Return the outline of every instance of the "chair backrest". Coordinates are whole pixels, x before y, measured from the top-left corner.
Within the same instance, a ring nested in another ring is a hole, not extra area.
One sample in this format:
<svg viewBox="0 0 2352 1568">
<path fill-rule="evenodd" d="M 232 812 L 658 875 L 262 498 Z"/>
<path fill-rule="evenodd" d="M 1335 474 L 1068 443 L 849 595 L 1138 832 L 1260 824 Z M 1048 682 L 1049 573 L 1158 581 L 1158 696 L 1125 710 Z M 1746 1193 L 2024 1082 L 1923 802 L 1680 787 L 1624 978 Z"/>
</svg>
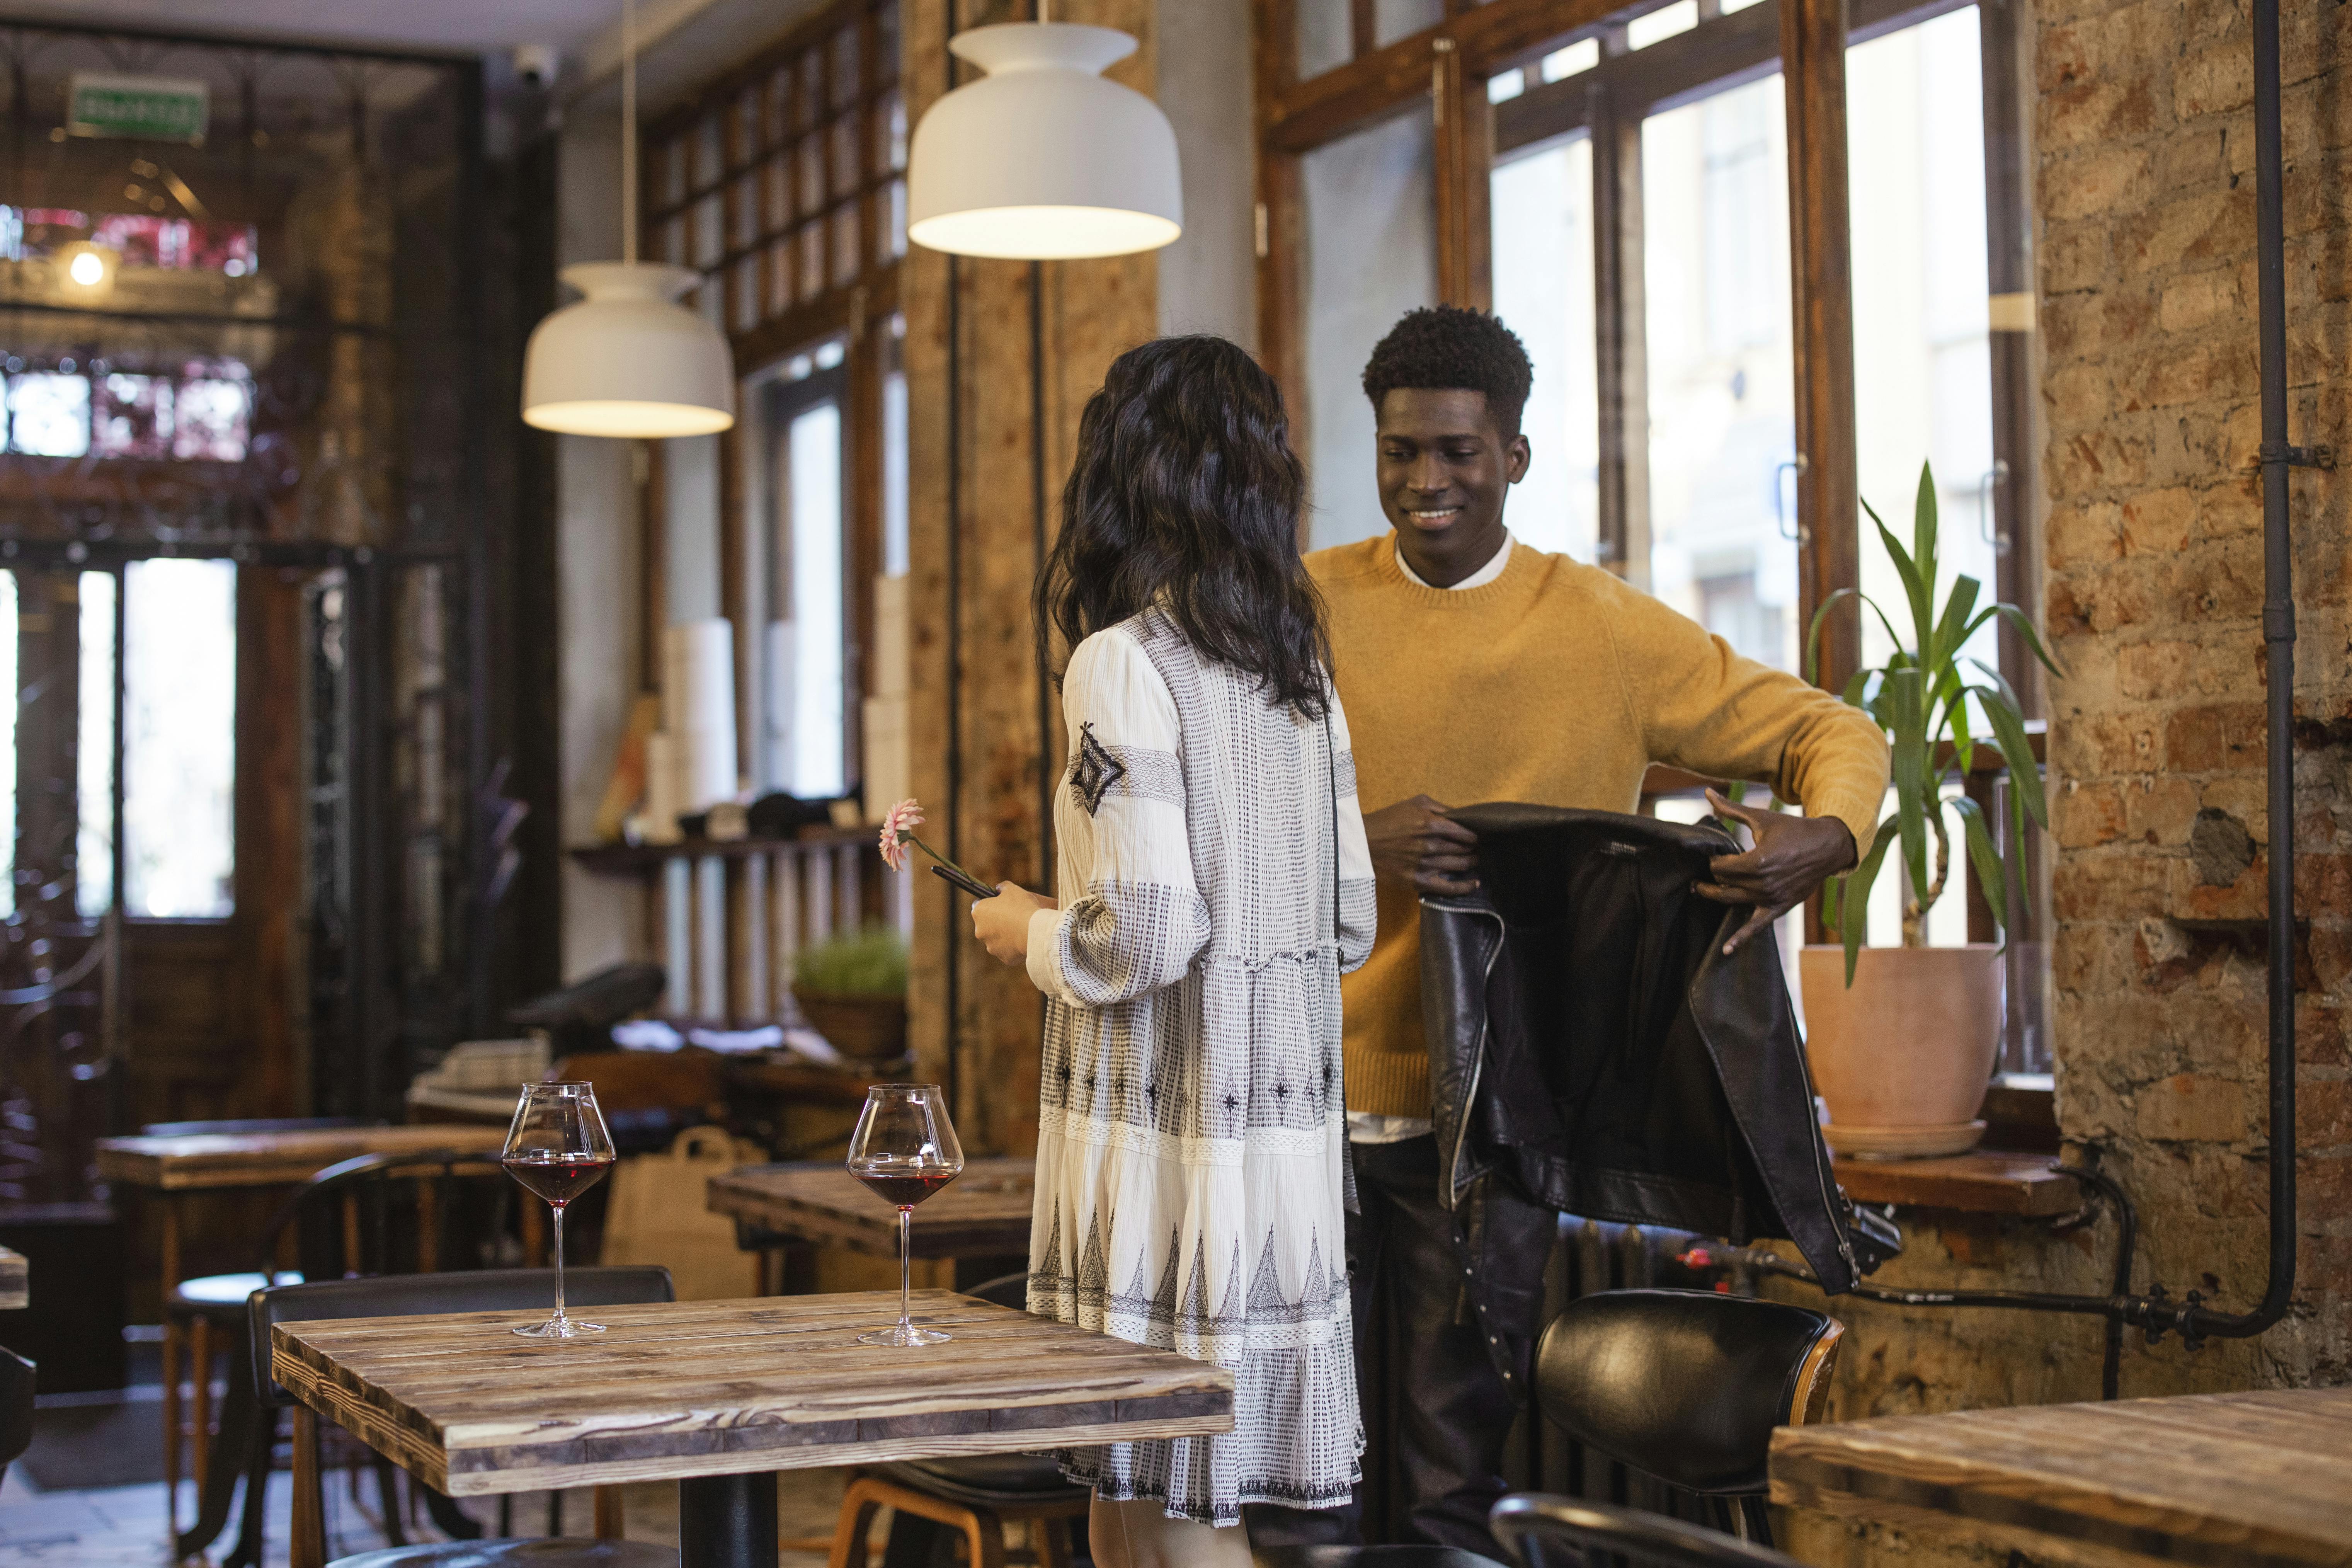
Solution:
<svg viewBox="0 0 2352 1568">
<path fill-rule="evenodd" d="M 1028 1274 L 1022 1272 L 997 1277 L 966 1290 L 962 1294 L 996 1305 L 1018 1310 L 1026 1310 Z"/>
<path fill-rule="evenodd" d="M 352 1157 L 319 1170 L 293 1191 L 264 1227 L 255 1271 L 274 1278 L 282 1237 L 291 1228 L 297 1231 L 299 1269 L 310 1279 L 391 1272 L 385 1212 L 365 1213 L 358 1200 L 372 1187 L 380 1197 L 384 1182 L 396 1174 L 419 1184 L 419 1253 L 427 1270 L 438 1258 L 437 1234 L 428 1247 L 424 1232 L 436 1229 L 452 1205 L 427 1201 L 425 1184 L 445 1184 L 460 1167 L 473 1166 L 495 1175 L 499 1150 L 451 1148 L 426 1151 L 370 1153 Z M 366 1244 L 368 1218 L 373 1217 L 377 1245 L 372 1256 Z"/>
<path fill-rule="evenodd" d="M 289 1406 L 294 1398 L 271 1380 L 271 1327 L 278 1322 L 545 1309 L 553 1303 L 554 1273 L 548 1269 L 505 1269 L 383 1277 L 277 1286 L 254 1292 L 247 1304 L 257 1396 L 265 1406 Z M 676 1295 L 668 1269 L 658 1266 L 572 1268 L 565 1270 L 565 1296 L 570 1308 L 671 1301 Z"/>
<path fill-rule="evenodd" d="M 1554 1495 L 1528 1493 L 1506 1496 L 1490 1511 L 1489 1525 L 1497 1540 L 1525 1568 L 1803 1568 L 1797 1559 L 1706 1528 L 1660 1515 Z"/>
<path fill-rule="evenodd" d="M 141 1136 L 163 1137 L 210 1135 L 230 1136 L 261 1133 L 348 1129 L 364 1125 L 356 1118 L 254 1118 L 166 1121 L 145 1124 L 140 1129 Z"/>
<path fill-rule="evenodd" d="M 1573 1300 L 1548 1326 L 1537 1348 L 1535 1395 L 1545 1415 L 1576 1440 L 1674 1485 L 1704 1493 L 1741 1495 L 1765 1492 L 1770 1433 L 1780 1426 L 1815 1423 L 1822 1414 L 1843 1326 L 1824 1313 L 1773 1301 L 1691 1290 L 1633 1289 L 1595 1293 Z"/>
<path fill-rule="evenodd" d="M 0 1347 L 0 1467 L 14 1461 L 26 1450 L 32 1436 L 37 1374 L 35 1363 L 12 1351 Z"/>
</svg>

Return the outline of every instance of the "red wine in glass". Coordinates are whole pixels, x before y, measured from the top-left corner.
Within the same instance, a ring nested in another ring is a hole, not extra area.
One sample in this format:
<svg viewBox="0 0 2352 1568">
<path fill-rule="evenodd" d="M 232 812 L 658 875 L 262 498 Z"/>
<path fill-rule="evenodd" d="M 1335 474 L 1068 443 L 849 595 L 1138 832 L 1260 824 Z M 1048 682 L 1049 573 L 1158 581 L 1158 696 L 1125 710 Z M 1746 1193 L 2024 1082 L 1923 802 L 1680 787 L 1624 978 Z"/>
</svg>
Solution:
<svg viewBox="0 0 2352 1568">
<path fill-rule="evenodd" d="M 903 1209 L 918 1205 L 955 1179 L 958 1171 L 929 1166 L 908 1173 L 871 1170 L 852 1172 L 855 1177 L 886 1201 Z"/>
<path fill-rule="evenodd" d="M 605 1175 L 614 1163 L 611 1157 L 577 1159 L 532 1155 L 501 1160 L 502 1168 L 521 1185 L 559 1210 L 587 1191 Z"/>
<path fill-rule="evenodd" d="M 603 1326 L 570 1318 L 565 1310 L 563 1284 L 563 1223 L 568 1205 L 590 1188 L 611 1169 L 616 1154 L 589 1082 L 558 1082 L 527 1085 L 522 1091 L 501 1157 L 501 1167 L 521 1185 L 550 1205 L 552 1214 L 555 1300 L 553 1316 L 541 1324 L 515 1327 L 513 1333 L 531 1338 L 566 1338 L 604 1332 Z"/>
<path fill-rule="evenodd" d="M 953 1180 L 964 1166 L 963 1155 L 950 1120 L 943 1091 L 936 1085 L 885 1084 L 871 1087 L 848 1148 L 847 1173 L 898 1209 L 901 1260 L 900 1310 L 897 1324 L 858 1335 L 860 1343 L 887 1346 L 913 1346 L 938 1342 L 951 1338 L 946 1331 L 914 1325 L 909 1315 L 909 1268 L 912 1208 Z"/>
</svg>

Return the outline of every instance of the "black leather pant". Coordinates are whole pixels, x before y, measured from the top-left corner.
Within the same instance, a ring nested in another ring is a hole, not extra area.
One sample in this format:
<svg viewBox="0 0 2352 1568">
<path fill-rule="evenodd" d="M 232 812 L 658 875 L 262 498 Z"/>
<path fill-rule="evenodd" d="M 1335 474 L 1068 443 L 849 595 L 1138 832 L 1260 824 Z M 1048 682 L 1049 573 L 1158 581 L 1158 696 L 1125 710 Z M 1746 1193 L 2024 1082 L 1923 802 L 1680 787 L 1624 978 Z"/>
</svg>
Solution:
<svg viewBox="0 0 2352 1568">
<path fill-rule="evenodd" d="M 1453 1216 L 1438 1205 L 1436 1140 L 1423 1136 L 1394 1143 L 1352 1145 L 1360 1213 L 1349 1215 L 1348 1246 L 1362 1403 L 1369 1428 L 1385 1428 L 1390 1454 L 1366 1453 L 1367 1479 L 1348 1509 L 1302 1510 L 1257 1505 L 1244 1509 L 1253 1545 L 1355 1543 L 1361 1538 L 1367 1489 L 1389 1484 L 1403 1494 L 1381 1511 L 1402 1523 L 1403 1539 L 1453 1546 L 1504 1559 L 1486 1525 L 1487 1512 L 1506 1489 L 1501 1472 L 1502 1451 L 1517 1412 L 1509 1388 L 1496 1372 L 1465 1297 L 1464 1267 Z M 1383 1344 L 1371 1346 L 1367 1331 L 1381 1332 Z"/>
</svg>

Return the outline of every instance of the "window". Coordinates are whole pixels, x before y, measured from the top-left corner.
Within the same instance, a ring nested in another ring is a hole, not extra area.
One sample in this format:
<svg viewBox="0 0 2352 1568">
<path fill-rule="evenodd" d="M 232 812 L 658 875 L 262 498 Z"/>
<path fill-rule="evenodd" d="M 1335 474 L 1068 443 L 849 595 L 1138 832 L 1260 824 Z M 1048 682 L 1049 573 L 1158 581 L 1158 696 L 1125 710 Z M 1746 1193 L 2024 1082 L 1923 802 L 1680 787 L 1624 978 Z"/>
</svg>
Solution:
<svg viewBox="0 0 2352 1568">
<path fill-rule="evenodd" d="M 1516 536 L 1620 571 L 1761 661 L 1798 670 L 1811 607 L 1843 585 L 1897 600 L 1867 519 L 1856 539 L 1813 540 L 1800 524 L 1798 492 L 1818 493 L 1798 443 L 1802 335 L 1794 314 L 1788 105 L 1778 17 L 1756 0 L 1664 0 L 1549 37 L 1553 0 L 1497 0 L 1427 8 L 1412 35 L 1390 25 L 1409 9 L 1346 0 L 1265 0 L 1258 7 L 1261 229 L 1260 347 L 1298 404 L 1316 502 L 1310 542 L 1320 546 L 1370 533 L 1369 420 L 1328 418 L 1373 342 L 1402 309 L 1438 301 L 1490 306 L 1528 343 L 1536 376 L 1525 422 L 1534 459 L 1507 513 Z M 2031 288 L 2029 137 L 2015 86 L 2029 47 L 2014 8 L 1923 0 L 1851 0 L 1844 102 L 1801 106 L 1845 124 L 1854 424 L 1859 492 L 1896 528 L 1907 528 L 1921 463 L 1933 461 L 1944 528 L 1944 583 L 1966 572 L 1990 595 L 2028 603 L 2033 356 L 1988 302 Z M 2042 1068 L 2038 935 L 2030 919 L 2011 932 L 2010 1069 Z M 1974 873 L 1958 863 L 1927 931 L 1938 944 L 1992 936 L 1958 882 Z M 1972 650 L 2037 702 L 2039 685 L 2021 648 L 1989 627 Z M 1872 940 L 1895 941 L 1896 877 L 1876 889 Z M 1864 619 L 1860 655 L 1883 661 L 1886 634 Z M 1969 786 L 1990 802 L 2007 784 L 1986 776 Z M 2009 847 L 2031 880 L 2037 848 Z"/>
<path fill-rule="evenodd" d="M 1361 387 L 1362 368 L 1371 347 L 1403 310 L 1430 301 L 1435 293 L 1432 207 L 1433 132 L 1427 110 L 1417 107 L 1314 151 L 1302 159 L 1306 220 L 1310 237 L 1306 276 L 1307 395 L 1300 445 L 1310 479 L 1310 547 L 1321 548 L 1381 533 L 1387 527 L 1374 483 L 1374 428 Z"/>
<path fill-rule="evenodd" d="M 1542 550 L 1565 552 L 1589 563 L 1599 559 L 1598 416 L 1592 276 L 1591 142 L 1581 135 L 1497 165 L 1492 174 L 1494 309 L 1525 342 L 1534 366 L 1533 386 L 1522 423 L 1534 454 L 1528 472 L 1507 501 L 1507 521 L 1516 536 Z"/>
<path fill-rule="evenodd" d="M 236 659 L 236 565 L 225 560 L 156 559 L 133 562 L 124 569 L 125 909 L 132 917 L 224 918 L 233 912 L 235 732 Z M 84 691 L 92 689 L 85 664 Z M 85 628 L 92 624 L 85 603 Z"/>
<path fill-rule="evenodd" d="M 644 242 L 649 252 L 705 274 L 693 300 L 707 317 L 740 339 L 837 293 L 845 297 L 904 255 L 907 118 L 898 79 L 898 0 L 836 0 L 771 48 L 698 93 L 685 108 L 650 127 L 644 138 L 647 165 L 656 172 Z"/>
<path fill-rule="evenodd" d="M 1782 482 L 1794 460 L 1794 394 L 1781 78 L 1774 75 L 1647 118 L 1641 132 L 1649 423 L 1650 588 L 1751 658 L 1791 671 L 1801 667 L 1796 530 Z"/>
<path fill-rule="evenodd" d="M 165 368 L 98 360 L 80 362 L 66 356 L 47 366 L 9 358 L 7 450 L 26 456 L 226 462 L 242 461 L 247 451 L 254 390 L 249 369 L 236 359 L 194 359 Z"/>
<path fill-rule="evenodd" d="M 79 617 L 78 726 L 76 756 L 78 821 L 76 853 L 78 913 L 89 920 L 104 915 L 113 903 L 115 665 L 118 579 L 109 572 L 83 572 L 79 575 Z"/>
</svg>

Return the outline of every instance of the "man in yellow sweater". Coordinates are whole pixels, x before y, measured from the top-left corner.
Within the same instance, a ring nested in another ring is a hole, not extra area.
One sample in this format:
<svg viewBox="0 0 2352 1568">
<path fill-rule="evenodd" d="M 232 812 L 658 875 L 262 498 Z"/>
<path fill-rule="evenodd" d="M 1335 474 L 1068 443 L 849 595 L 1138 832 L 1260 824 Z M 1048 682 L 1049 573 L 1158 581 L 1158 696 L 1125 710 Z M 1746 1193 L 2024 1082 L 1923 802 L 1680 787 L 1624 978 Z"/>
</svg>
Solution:
<svg viewBox="0 0 2352 1568">
<path fill-rule="evenodd" d="M 1459 1303 L 1463 1267 L 1451 1215 L 1441 1209 L 1420 994 L 1418 897 L 1475 890 L 1475 839 L 1444 814 L 1451 807 L 1496 800 L 1633 812 L 1652 762 L 1720 779 L 1764 781 L 1805 816 L 1753 811 L 1715 797 L 1717 812 L 1749 825 L 1756 847 L 1716 860 L 1700 894 L 1754 910 L 1730 942 L 1747 942 L 1854 860 L 1874 830 L 1888 776 L 1887 749 L 1870 717 L 1794 677 L 1738 655 L 1720 638 L 1606 571 L 1515 542 L 1504 526 L 1505 499 L 1533 457 L 1519 423 L 1532 373 L 1520 341 L 1491 315 L 1443 307 L 1409 312 L 1374 350 L 1362 379 L 1378 423 L 1378 487 L 1390 533 L 1309 555 L 1307 565 L 1327 599 L 1337 687 L 1347 710 L 1378 885 L 1378 935 L 1370 961 L 1343 981 L 1345 1088 L 1362 1212 L 1352 1247 L 1360 1292 L 1377 1293 L 1403 1348 L 1392 1439 L 1409 1497 L 1399 1500 L 1420 1538 L 1498 1556 L 1485 1515 L 1501 1491 L 1500 1456 L 1515 1402 Z"/>
</svg>

